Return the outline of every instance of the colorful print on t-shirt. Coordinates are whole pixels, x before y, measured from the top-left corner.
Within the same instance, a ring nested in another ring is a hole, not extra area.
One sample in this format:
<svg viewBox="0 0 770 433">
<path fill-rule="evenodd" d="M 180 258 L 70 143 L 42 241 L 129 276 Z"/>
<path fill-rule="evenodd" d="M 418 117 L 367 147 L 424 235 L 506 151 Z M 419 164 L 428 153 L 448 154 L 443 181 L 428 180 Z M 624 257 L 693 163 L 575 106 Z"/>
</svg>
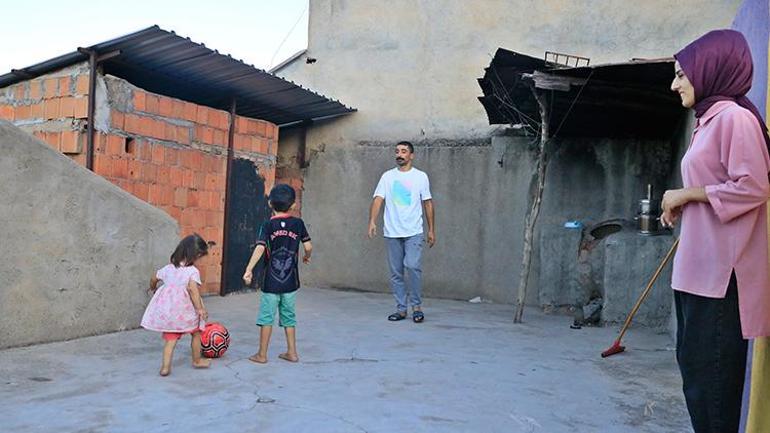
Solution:
<svg viewBox="0 0 770 433">
<path fill-rule="evenodd" d="M 393 183 L 393 199 L 395 203 L 400 206 L 407 206 L 411 205 L 412 198 L 411 187 L 410 182 L 406 181 L 402 182 L 401 180 L 395 180 Z"/>
</svg>

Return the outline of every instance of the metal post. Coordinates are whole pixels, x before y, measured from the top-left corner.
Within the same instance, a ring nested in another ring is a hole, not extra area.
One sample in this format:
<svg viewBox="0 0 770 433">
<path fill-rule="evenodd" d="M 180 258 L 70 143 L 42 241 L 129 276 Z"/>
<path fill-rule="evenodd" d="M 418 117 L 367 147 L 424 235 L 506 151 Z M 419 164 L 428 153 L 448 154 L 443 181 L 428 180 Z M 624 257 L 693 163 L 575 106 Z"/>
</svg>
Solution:
<svg viewBox="0 0 770 433">
<path fill-rule="evenodd" d="M 87 152 L 86 165 L 87 169 L 93 171 L 94 163 L 94 149 L 95 127 L 94 123 L 95 111 L 95 107 L 97 71 L 97 53 L 91 49 L 88 53 L 89 55 L 89 91 L 88 100 L 87 123 Z"/>
<path fill-rule="evenodd" d="M 86 165 L 87 169 L 93 171 L 94 157 L 95 122 L 94 117 L 95 117 L 97 69 L 99 63 L 113 58 L 118 56 L 122 53 L 121 50 L 115 50 L 99 55 L 94 49 L 78 48 L 78 52 L 89 56 L 89 87 L 87 117 L 87 136 Z"/>
<path fill-rule="evenodd" d="M 231 199 L 231 191 L 232 187 L 231 176 L 234 153 L 234 143 L 236 120 L 236 100 L 234 97 L 231 102 L 230 115 L 230 122 L 228 136 L 227 159 L 226 170 L 225 174 L 226 178 L 224 212 L 222 252 L 220 287 L 220 294 L 222 297 L 225 293 L 226 274 L 228 259 L 227 255 L 229 223 L 229 214 L 228 210 Z"/>
</svg>

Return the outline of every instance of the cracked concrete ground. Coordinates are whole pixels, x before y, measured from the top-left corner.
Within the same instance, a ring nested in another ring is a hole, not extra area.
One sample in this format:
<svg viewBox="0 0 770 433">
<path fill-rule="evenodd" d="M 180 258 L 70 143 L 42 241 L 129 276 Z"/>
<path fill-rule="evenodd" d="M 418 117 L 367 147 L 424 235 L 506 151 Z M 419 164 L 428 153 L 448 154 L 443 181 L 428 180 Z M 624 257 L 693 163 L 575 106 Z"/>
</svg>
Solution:
<svg viewBox="0 0 770 433">
<path fill-rule="evenodd" d="M 3 404 L 2 432 L 170 432 L 193 431 L 240 432 L 388 432 L 399 429 L 414 432 L 534 432 L 555 433 L 690 432 L 670 337 L 642 329 L 632 329 L 626 338 L 627 352 L 604 360 L 599 355 L 616 337 L 617 328 L 568 329 L 569 317 L 545 315 L 531 308 L 525 314 L 525 324 L 513 325 L 511 306 L 443 300 L 426 301 L 426 323 L 386 322 L 393 303 L 388 295 L 302 288 L 298 298 L 298 346 L 301 362 L 293 365 L 276 358 L 285 347 L 283 332 L 274 332 L 268 365 L 256 365 L 245 359 L 254 352 L 259 337 L 255 321 L 257 298 L 255 293 L 205 298 L 212 319 L 223 322 L 233 335 L 229 352 L 208 370 L 192 370 L 189 360 L 189 338 L 183 339 L 177 349 L 172 375 L 164 379 L 157 376 L 162 342 L 158 334 L 141 329 L 62 342 L 0 351 L 0 400 Z"/>
</svg>

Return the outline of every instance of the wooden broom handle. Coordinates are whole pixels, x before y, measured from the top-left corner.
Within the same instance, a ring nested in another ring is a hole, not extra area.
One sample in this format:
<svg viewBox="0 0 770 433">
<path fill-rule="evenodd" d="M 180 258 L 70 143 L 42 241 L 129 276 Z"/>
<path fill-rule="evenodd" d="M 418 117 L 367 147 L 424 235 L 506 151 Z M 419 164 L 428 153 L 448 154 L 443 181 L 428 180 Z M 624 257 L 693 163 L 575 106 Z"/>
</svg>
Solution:
<svg viewBox="0 0 770 433">
<path fill-rule="evenodd" d="M 654 274 L 627 317 L 619 335 L 618 340 L 621 340 L 628 329 L 634 316 L 650 292 L 652 287 L 662 271 L 673 255 L 679 243 L 679 238 L 676 238 L 665 257 L 658 267 Z"/>
</svg>

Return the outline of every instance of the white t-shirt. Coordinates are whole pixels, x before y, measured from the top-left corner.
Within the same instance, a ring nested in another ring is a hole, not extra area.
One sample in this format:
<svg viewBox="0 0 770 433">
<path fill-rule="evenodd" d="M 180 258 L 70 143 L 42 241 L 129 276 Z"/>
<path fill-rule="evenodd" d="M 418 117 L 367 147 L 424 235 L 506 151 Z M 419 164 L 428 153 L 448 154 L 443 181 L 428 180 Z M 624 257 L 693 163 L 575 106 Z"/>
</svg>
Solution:
<svg viewBox="0 0 770 433">
<path fill-rule="evenodd" d="M 423 214 L 422 201 L 432 199 L 429 182 L 427 174 L 415 168 L 411 168 L 409 171 L 403 172 L 396 167 L 383 173 L 374 192 L 374 197 L 383 197 L 385 202 L 384 221 L 384 236 L 388 238 L 398 238 L 409 237 L 423 233 Z"/>
</svg>

